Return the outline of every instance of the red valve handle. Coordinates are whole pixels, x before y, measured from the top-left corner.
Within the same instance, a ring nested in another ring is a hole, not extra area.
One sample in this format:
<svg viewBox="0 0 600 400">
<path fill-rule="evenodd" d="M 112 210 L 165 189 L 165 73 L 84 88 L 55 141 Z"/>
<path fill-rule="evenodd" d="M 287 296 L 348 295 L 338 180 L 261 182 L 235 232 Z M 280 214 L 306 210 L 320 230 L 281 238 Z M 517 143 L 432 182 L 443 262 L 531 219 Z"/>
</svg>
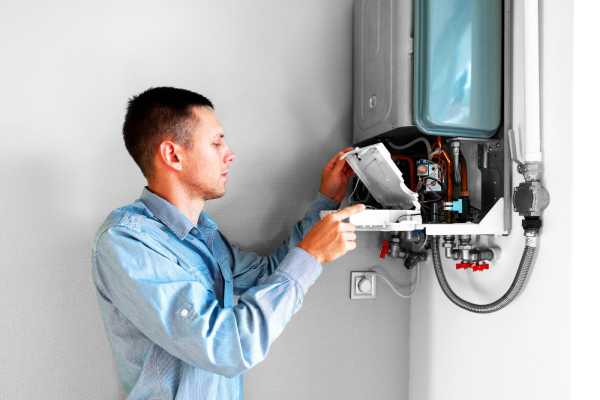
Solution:
<svg viewBox="0 0 600 400">
<path fill-rule="evenodd" d="M 457 270 L 462 269 L 467 269 L 476 267 L 474 265 L 474 264 L 466 262 L 460 262 L 456 264 L 456 268 Z"/>
<path fill-rule="evenodd" d="M 490 268 L 490 267 L 489 263 L 482 263 L 474 265 L 473 266 L 473 271 L 478 271 L 489 270 Z"/>
<path fill-rule="evenodd" d="M 389 251 L 389 242 L 388 240 L 384 240 L 383 239 L 382 244 L 379 257 L 382 259 L 384 259 L 388 253 Z"/>
</svg>

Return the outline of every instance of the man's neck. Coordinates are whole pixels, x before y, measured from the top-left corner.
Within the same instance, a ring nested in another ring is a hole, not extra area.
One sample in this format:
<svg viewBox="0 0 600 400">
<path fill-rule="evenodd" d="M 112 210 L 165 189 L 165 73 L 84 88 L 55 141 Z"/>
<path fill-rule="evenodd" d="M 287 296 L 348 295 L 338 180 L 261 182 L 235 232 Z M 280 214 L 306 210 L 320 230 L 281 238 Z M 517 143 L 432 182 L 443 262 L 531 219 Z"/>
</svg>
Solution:
<svg viewBox="0 0 600 400">
<path fill-rule="evenodd" d="M 196 196 L 188 190 L 179 184 L 166 181 L 159 182 L 149 181 L 148 184 L 148 189 L 152 192 L 168 201 L 176 207 L 196 226 L 200 215 L 204 207 L 206 200 L 203 198 Z"/>
</svg>

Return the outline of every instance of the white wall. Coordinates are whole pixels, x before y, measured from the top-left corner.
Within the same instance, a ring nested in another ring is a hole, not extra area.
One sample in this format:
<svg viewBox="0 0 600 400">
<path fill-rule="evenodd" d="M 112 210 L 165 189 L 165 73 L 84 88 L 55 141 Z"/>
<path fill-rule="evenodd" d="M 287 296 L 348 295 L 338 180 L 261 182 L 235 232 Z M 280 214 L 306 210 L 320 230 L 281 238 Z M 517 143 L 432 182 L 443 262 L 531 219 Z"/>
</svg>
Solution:
<svg viewBox="0 0 600 400">
<path fill-rule="evenodd" d="M 591 194 L 595 199 L 600 193 L 600 188 L 596 185 L 591 187 L 587 184 L 588 177 L 579 171 L 592 171 L 596 169 L 597 157 L 580 157 L 590 152 L 590 143 L 596 143 L 598 131 L 590 128 L 596 125 L 598 110 L 597 96 L 600 91 L 600 53 L 589 50 L 594 48 L 600 33 L 597 17 L 600 13 L 600 3 L 588 1 L 577 1 L 574 6 L 573 23 L 574 27 L 573 70 L 574 85 L 573 90 L 573 143 L 572 152 L 577 168 L 573 170 L 573 227 L 576 234 L 572 235 L 572 267 L 575 272 L 570 279 L 572 300 L 570 314 L 571 341 L 570 374 L 571 400 L 588 399 L 597 392 L 598 362 L 600 358 L 600 321 L 597 317 L 600 294 L 597 287 L 600 280 L 600 269 L 591 260 L 590 254 L 597 246 L 597 230 L 600 225 L 600 214 L 591 211 L 589 199 Z"/>
<path fill-rule="evenodd" d="M 551 196 L 551 203 L 544 216 L 544 225 L 538 259 L 526 289 L 516 302 L 499 312 L 487 315 L 476 315 L 460 310 L 446 299 L 439 288 L 431 268 L 427 269 L 422 289 L 411 305 L 411 331 L 410 400 L 476 400 L 535 399 L 560 400 L 568 398 L 569 356 L 569 282 L 572 271 L 570 260 L 572 225 L 571 177 L 573 172 L 571 151 L 572 113 L 572 3 L 560 0 L 543 0 L 543 71 L 542 88 L 544 140 L 543 147 L 546 171 L 546 184 Z M 498 297 L 508 288 L 516 269 L 522 247 L 522 231 L 519 220 L 515 218 L 512 237 L 498 240 L 504 251 L 501 259 L 490 271 L 476 275 L 462 271 L 452 271 L 452 266 L 447 262 L 448 278 L 456 292 L 475 302 L 487 302 Z"/>
<path fill-rule="evenodd" d="M 214 100 L 230 143 L 239 156 L 232 171 L 229 195 L 209 206 L 226 234 L 240 243 L 267 250 L 280 239 L 317 191 L 320 169 L 329 156 L 351 140 L 351 0 L 255 1 L 120 1 L 84 2 L 70 0 L 57 2 L 29 1 L 4 1 L 0 13 L 0 65 L 2 154 L 0 168 L 2 222 L 0 300 L 3 322 L 0 329 L 0 399 L 112 399 L 120 396 L 90 277 L 90 247 L 95 229 L 110 210 L 137 198 L 144 182 L 120 141 L 120 128 L 127 98 L 153 85 L 173 85 L 199 91 Z M 248 375 L 247 399 L 363 399 L 406 399 L 408 394 L 408 303 L 393 298 L 387 288 L 381 287 L 377 301 L 349 303 L 347 282 L 349 270 L 365 268 L 376 256 L 376 236 L 362 235 L 360 248 L 352 255 L 330 265 L 306 299 L 304 307 L 277 342 L 267 360 Z"/>
</svg>

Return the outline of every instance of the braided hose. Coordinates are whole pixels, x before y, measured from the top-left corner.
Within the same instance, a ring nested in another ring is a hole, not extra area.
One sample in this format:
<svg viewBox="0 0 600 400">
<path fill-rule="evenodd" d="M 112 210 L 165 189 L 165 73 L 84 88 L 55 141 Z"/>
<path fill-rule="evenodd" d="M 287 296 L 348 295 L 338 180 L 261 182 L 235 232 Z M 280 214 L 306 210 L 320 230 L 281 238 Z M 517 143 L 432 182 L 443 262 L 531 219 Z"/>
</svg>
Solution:
<svg viewBox="0 0 600 400">
<path fill-rule="evenodd" d="M 526 236 L 526 244 L 524 248 L 517 272 L 508 290 L 497 300 L 491 303 L 485 304 L 477 304 L 469 302 L 463 299 L 456 294 L 449 285 L 444 273 L 441 260 L 439 245 L 440 237 L 434 237 L 432 246 L 433 264 L 436 276 L 442 290 L 449 300 L 459 307 L 471 312 L 478 313 L 489 313 L 497 311 L 503 308 L 512 302 L 521 292 L 526 284 L 529 273 L 535 258 L 537 246 L 537 232 L 532 236 Z"/>
</svg>

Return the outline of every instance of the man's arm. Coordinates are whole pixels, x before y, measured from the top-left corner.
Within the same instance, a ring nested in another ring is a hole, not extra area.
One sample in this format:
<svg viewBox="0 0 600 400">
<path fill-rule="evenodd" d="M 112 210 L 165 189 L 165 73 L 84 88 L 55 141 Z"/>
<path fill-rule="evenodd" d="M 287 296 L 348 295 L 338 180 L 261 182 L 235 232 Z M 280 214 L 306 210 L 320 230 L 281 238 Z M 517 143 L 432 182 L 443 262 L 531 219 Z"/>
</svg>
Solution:
<svg viewBox="0 0 600 400">
<path fill-rule="evenodd" d="M 336 209 L 338 205 L 332 200 L 320 193 L 319 192 L 317 199 L 311 203 L 302 220 L 295 224 L 288 239 L 281 244 L 273 253 L 267 256 L 262 256 L 250 251 L 245 251 L 235 244 L 231 245 L 234 258 L 233 265 L 233 277 L 234 293 L 239 294 L 256 285 L 258 281 L 273 274 L 290 250 L 297 246 L 297 245 L 320 218 L 320 211 L 327 210 Z"/>
<path fill-rule="evenodd" d="M 142 233 L 125 226 L 116 226 L 103 233 L 98 239 L 94 253 L 94 279 L 99 291 L 114 304 L 125 317 L 154 342 L 176 357 L 194 366 L 230 377 L 245 371 L 265 358 L 273 341 L 278 337 L 292 316 L 301 306 L 304 295 L 320 274 L 322 267 L 316 258 L 300 248 L 292 249 L 276 271 L 259 285 L 245 292 L 233 308 L 221 308 L 212 289 L 208 287 L 181 267 L 169 254 L 163 254 L 160 245 Z"/>
<path fill-rule="evenodd" d="M 365 209 L 363 205 L 356 205 L 327 216 L 317 224 L 295 248 L 291 249 L 276 271 L 259 284 L 243 293 L 234 307 L 221 307 L 209 283 L 179 265 L 175 256 L 165 250 L 162 245 L 133 226 L 122 224 L 110 228 L 99 235 L 93 250 L 93 275 L 96 286 L 101 295 L 109 301 L 148 338 L 174 356 L 194 366 L 226 376 L 232 377 L 254 366 L 265 358 L 272 344 L 301 305 L 305 294 L 321 273 L 321 264 L 337 258 L 356 247 L 354 226 L 341 220 Z"/>
</svg>

